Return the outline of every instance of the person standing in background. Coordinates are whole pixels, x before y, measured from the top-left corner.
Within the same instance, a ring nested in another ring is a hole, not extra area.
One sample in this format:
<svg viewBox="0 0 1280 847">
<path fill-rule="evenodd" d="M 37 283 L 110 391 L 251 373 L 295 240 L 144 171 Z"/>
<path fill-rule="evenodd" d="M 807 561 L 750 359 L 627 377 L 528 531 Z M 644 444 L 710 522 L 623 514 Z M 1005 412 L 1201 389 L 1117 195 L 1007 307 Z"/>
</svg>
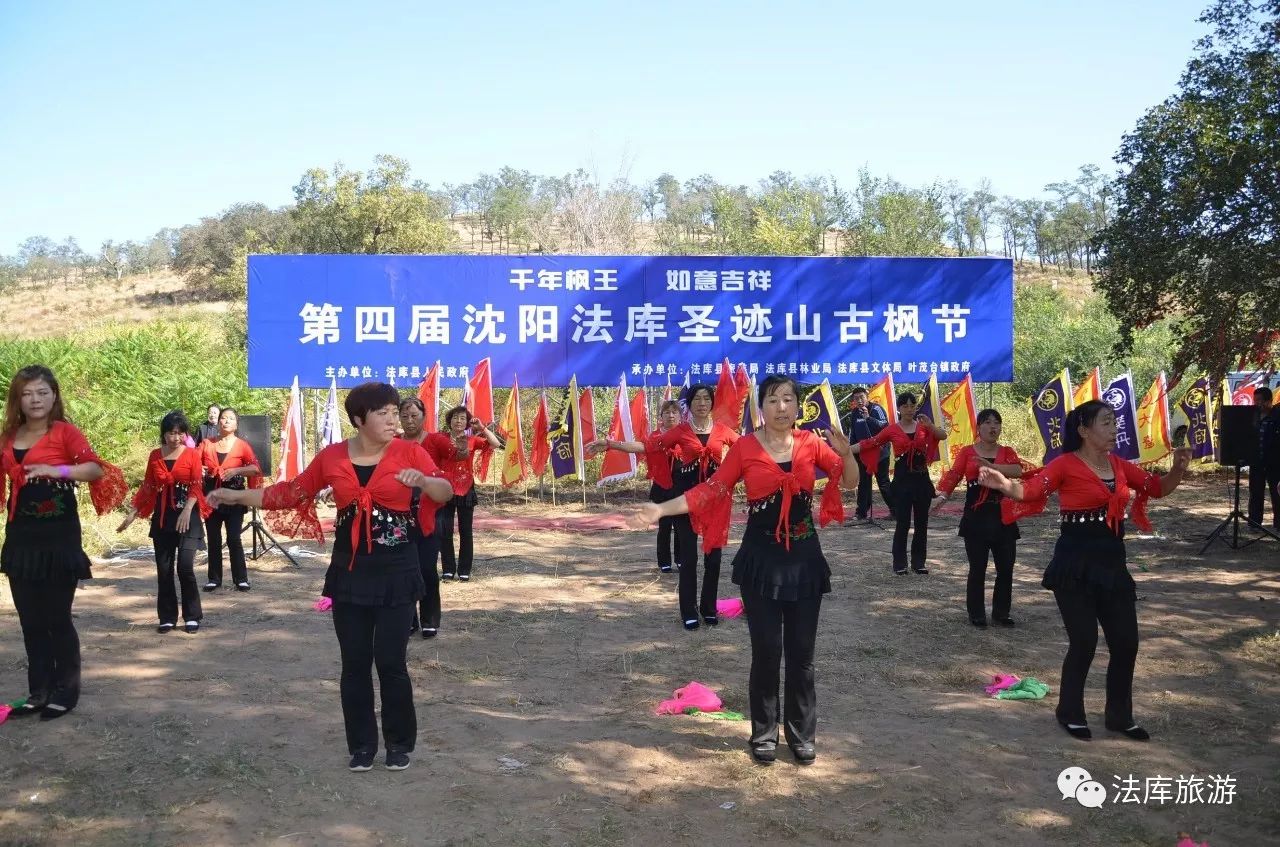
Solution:
<svg viewBox="0 0 1280 847">
<path fill-rule="evenodd" d="M 221 409 L 217 404 L 211 404 L 208 408 L 206 421 L 199 426 L 194 439 L 195 446 L 199 446 L 204 440 L 217 440 L 221 435 L 219 424 Z"/>
<path fill-rule="evenodd" d="M 868 388 L 859 385 L 852 393 L 850 411 L 845 420 L 845 429 L 850 435 L 851 442 L 855 443 L 873 438 L 889 425 L 887 412 L 881 405 L 869 401 Z M 890 519 L 894 518 L 894 504 L 891 493 L 889 473 L 891 446 L 887 443 L 880 449 L 879 462 L 874 472 L 860 475 L 856 498 L 856 517 L 858 521 L 868 520 L 872 513 L 872 482 L 873 476 L 889 512 Z"/>
</svg>

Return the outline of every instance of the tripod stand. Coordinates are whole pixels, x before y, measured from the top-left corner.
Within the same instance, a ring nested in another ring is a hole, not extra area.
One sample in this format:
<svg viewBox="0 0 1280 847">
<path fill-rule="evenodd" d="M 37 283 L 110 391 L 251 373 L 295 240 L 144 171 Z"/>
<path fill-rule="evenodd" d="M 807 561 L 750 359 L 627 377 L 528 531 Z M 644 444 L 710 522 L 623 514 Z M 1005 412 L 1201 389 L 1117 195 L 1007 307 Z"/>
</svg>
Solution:
<svg viewBox="0 0 1280 847">
<path fill-rule="evenodd" d="M 1222 539 L 1230 549 L 1241 549 L 1259 541 L 1268 536 L 1274 540 L 1280 541 L 1280 535 L 1263 526 L 1248 523 L 1245 514 L 1240 510 L 1242 464 L 1236 463 L 1235 468 L 1233 507 L 1229 514 L 1209 535 L 1200 552 L 1202 556 L 1215 540 Z M 1246 523 L 1246 527 L 1265 534 L 1241 541 L 1240 536 L 1240 525 L 1242 520 Z M 1229 526 L 1231 530 L 1230 536 L 1225 535 Z"/>
<path fill-rule="evenodd" d="M 293 557 L 271 534 L 260 520 L 257 508 L 251 508 L 251 520 L 242 527 L 241 534 L 247 530 L 251 531 L 251 545 L 250 558 L 255 561 L 262 555 L 264 555 L 273 547 L 277 550 L 296 567 L 300 567 L 299 563 Z"/>
</svg>

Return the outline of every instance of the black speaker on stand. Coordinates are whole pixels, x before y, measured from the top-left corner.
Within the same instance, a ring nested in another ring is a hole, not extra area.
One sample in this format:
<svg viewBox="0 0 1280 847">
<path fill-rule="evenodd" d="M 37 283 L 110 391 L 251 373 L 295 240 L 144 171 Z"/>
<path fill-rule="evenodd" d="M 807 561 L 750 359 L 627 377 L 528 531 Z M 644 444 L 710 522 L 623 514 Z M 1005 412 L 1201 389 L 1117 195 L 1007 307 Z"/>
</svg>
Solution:
<svg viewBox="0 0 1280 847">
<path fill-rule="evenodd" d="M 237 436 L 249 444 L 258 460 L 259 467 L 265 480 L 272 478 L 272 449 L 274 440 L 270 418 L 266 415 L 241 415 L 238 420 Z M 250 558 L 255 561 L 274 547 L 297 568 L 301 566 L 272 535 L 261 521 L 258 509 L 254 508 L 251 511 L 251 520 L 244 525 L 241 532 L 251 531 L 251 543 Z"/>
<path fill-rule="evenodd" d="M 1280 535 L 1265 527 L 1248 523 L 1246 515 L 1240 510 L 1242 469 L 1258 460 L 1257 410 L 1252 406 L 1221 406 L 1220 411 L 1220 427 L 1219 432 L 1220 464 L 1234 466 L 1235 476 L 1231 511 L 1209 535 L 1200 552 L 1202 556 L 1215 540 L 1221 539 L 1231 549 L 1241 549 L 1267 537 L 1280 542 Z M 1264 534 L 1241 541 L 1240 532 L 1242 521 L 1248 528 Z"/>
</svg>

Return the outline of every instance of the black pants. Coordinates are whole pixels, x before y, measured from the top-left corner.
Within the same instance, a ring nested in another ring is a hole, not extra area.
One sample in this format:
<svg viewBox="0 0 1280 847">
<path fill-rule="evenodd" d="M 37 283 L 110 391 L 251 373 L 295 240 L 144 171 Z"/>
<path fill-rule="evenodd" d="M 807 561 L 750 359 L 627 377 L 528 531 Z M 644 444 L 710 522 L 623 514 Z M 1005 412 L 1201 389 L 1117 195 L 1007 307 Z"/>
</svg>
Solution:
<svg viewBox="0 0 1280 847">
<path fill-rule="evenodd" d="M 794 601 L 773 600 L 745 591 L 741 595 L 746 613 L 752 649 L 749 694 L 753 744 L 777 740 L 779 717 L 779 667 L 784 656 L 786 661 L 784 693 L 785 738 L 791 745 L 815 741 L 817 719 L 814 662 L 815 643 L 822 595 Z"/>
<path fill-rule="evenodd" d="M 437 514 L 437 531 L 443 564 L 443 572 L 447 575 L 471 575 L 473 559 L 473 528 L 474 506 L 455 505 L 452 501 L 440 507 Z M 456 513 L 459 541 L 456 561 L 453 540 L 455 515 Z"/>
<path fill-rule="evenodd" d="M 81 670 L 80 642 L 72 618 L 72 606 L 78 581 L 73 574 L 42 580 L 29 580 L 9 575 L 10 585 L 24 640 L 28 663 L 28 686 L 30 695 L 37 700 L 45 700 L 71 709 L 77 704 L 80 692 Z"/>
<path fill-rule="evenodd" d="M 395 606 L 367 606 L 335 601 L 332 608 L 333 621 L 340 648 L 342 666 L 340 692 L 348 749 L 351 754 L 362 751 L 377 752 L 378 737 L 371 668 L 376 666 L 379 679 L 382 708 L 383 735 L 388 752 L 409 752 L 414 749 L 416 738 L 416 716 L 406 658 L 410 624 L 416 604 L 408 603 Z"/>
<path fill-rule="evenodd" d="M 676 522 L 676 517 L 664 517 L 659 520 L 657 532 L 657 563 L 661 566 L 670 566 L 679 560 L 679 536 L 675 528 Z"/>
<path fill-rule="evenodd" d="M 1099 624 L 1102 628 L 1110 655 L 1107 673 L 1105 719 L 1107 727 L 1123 729 L 1133 725 L 1132 702 L 1132 683 L 1139 642 L 1135 601 L 1109 592 L 1094 594 L 1062 590 L 1054 592 L 1069 639 L 1069 647 L 1063 662 L 1059 701 L 1056 712 L 1059 722 L 1082 725 L 1087 723 L 1084 701 L 1084 688 L 1087 675 L 1096 650 Z"/>
<path fill-rule="evenodd" d="M 1263 525 L 1265 499 L 1269 496 L 1272 514 L 1272 525 L 1280 529 L 1280 469 L 1273 469 L 1269 472 L 1259 461 L 1249 467 L 1249 496 L 1247 512 L 1248 520 L 1259 525 Z"/>
<path fill-rule="evenodd" d="M 704 554 L 703 581 L 700 603 L 698 597 L 698 581 L 697 566 L 700 544 L 687 514 L 673 518 L 680 569 L 678 584 L 680 612 L 682 621 L 697 621 L 700 613 L 703 618 L 715 618 L 717 614 L 716 608 L 722 552 L 720 548 Z"/>
<path fill-rule="evenodd" d="M 910 563 L 913 568 L 924 568 L 927 554 L 927 535 L 930 504 L 935 493 L 933 485 L 927 473 L 905 473 L 898 470 L 893 484 L 896 524 L 892 547 L 893 566 L 895 570 L 905 570 L 907 566 L 907 536 L 914 517 L 914 533 L 912 537 Z"/>
<path fill-rule="evenodd" d="M 202 610 L 198 587 L 194 571 L 195 548 L 189 544 L 184 546 L 182 538 L 175 533 L 171 536 L 153 539 L 157 569 L 158 592 L 157 597 L 157 610 L 160 623 L 178 624 L 178 595 L 175 591 L 175 565 L 181 592 L 182 619 L 187 622 L 202 620 Z"/>
<path fill-rule="evenodd" d="M 439 630 L 441 615 L 441 603 L 439 577 L 437 569 L 438 547 L 435 533 L 418 539 L 418 548 L 417 553 L 420 570 L 425 584 L 425 593 L 420 602 L 420 608 L 414 617 L 415 624 L 412 628 L 416 629 L 419 624 L 424 630 Z"/>
<path fill-rule="evenodd" d="M 208 558 L 208 581 L 220 585 L 223 577 L 223 527 L 226 531 L 226 544 L 230 560 L 232 580 L 235 584 L 248 583 L 247 568 L 241 537 L 245 512 L 239 508 L 229 512 L 217 508 L 205 520 L 207 534 Z"/>
<path fill-rule="evenodd" d="M 879 461 L 874 478 L 882 498 L 892 516 L 895 512 L 895 505 L 892 497 L 889 473 L 889 457 L 885 456 Z M 872 475 L 865 473 L 860 474 L 857 493 L 856 517 L 861 518 L 869 517 L 872 507 Z"/>
<path fill-rule="evenodd" d="M 1016 554 L 1016 539 L 1011 537 L 997 540 L 984 536 L 964 537 L 964 543 L 969 565 L 966 596 L 967 611 L 971 620 L 985 619 L 985 581 L 989 557 L 994 559 L 996 573 L 992 604 L 992 617 L 997 620 L 1008 618 L 1011 606 L 1012 575 Z"/>
</svg>

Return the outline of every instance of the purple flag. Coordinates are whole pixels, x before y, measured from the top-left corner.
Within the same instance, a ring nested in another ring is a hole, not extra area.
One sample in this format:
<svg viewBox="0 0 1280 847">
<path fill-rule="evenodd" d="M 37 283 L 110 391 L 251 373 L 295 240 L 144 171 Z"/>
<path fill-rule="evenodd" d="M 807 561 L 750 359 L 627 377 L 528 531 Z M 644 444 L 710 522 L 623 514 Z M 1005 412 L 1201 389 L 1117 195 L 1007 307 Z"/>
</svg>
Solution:
<svg viewBox="0 0 1280 847">
<path fill-rule="evenodd" d="M 1211 421 L 1211 388 L 1207 377 L 1201 377 L 1184 394 L 1179 404 L 1188 421 L 1187 446 L 1191 448 L 1193 458 L 1199 459 L 1212 458 L 1214 450 Z"/>
<path fill-rule="evenodd" d="M 1072 393 L 1068 374 L 1065 368 L 1061 373 L 1039 391 L 1032 402 L 1032 411 L 1045 451 L 1042 464 L 1047 464 L 1062 453 L 1063 429 Z"/>
<path fill-rule="evenodd" d="M 1131 374 L 1125 373 L 1110 382 L 1100 397 L 1112 409 L 1116 419 L 1117 431 L 1115 453 L 1118 457 L 1131 461 L 1136 461 L 1140 455 L 1137 426 L 1136 408 Z"/>
<path fill-rule="evenodd" d="M 555 479 L 571 478 L 584 479 L 581 433 L 581 425 L 579 418 L 578 393 L 575 376 L 572 380 L 567 393 L 561 420 L 558 426 L 550 435 L 552 473 Z"/>
</svg>

